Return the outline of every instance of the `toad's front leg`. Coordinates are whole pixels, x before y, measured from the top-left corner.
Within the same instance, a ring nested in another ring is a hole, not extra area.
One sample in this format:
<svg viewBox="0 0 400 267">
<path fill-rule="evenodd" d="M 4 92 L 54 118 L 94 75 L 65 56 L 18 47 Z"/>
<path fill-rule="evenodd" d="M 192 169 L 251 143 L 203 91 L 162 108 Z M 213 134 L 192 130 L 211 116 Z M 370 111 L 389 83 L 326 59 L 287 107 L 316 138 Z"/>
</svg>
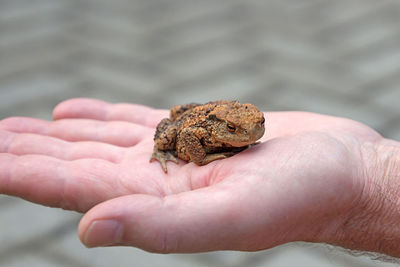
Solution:
<svg viewBox="0 0 400 267">
<path fill-rule="evenodd" d="M 178 138 L 177 145 L 177 150 L 179 158 L 189 161 L 193 162 L 198 165 L 205 165 L 215 160 L 223 159 L 231 156 L 235 154 L 234 152 L 229 152 L 215 153 L 207 154 L 197 135 L 203 136 L 201 134 L 206 134 L 205 132 L 201 133 L 202 129 L 196 128 L 188 128 L 181 131 Z"/>
<path fill-rule="evenodd" d="M 155 145 L 153 153 L 150 159 L 150 163 L 151 162 L 155 160 L 159 161 L 164 172 L 166 173 L 168 172 L 167 169 L 166 162 L 168 161 L 172 161 L 177 164 L 178 164 L 178 161 L 176 157 L 174 156 L 172 151 L 165 151 L 159 150 Z"/>
<path fill-rule="evenodd" d="M 176 146 L 176 150 L 178 154 L 178 157 L 186 161 L 191 161 L 199 165 L 203 160 L 206 156 L 206 153 L 200 141 L 198 136 L 196 134 L 201 136 L 201 132 L 199 135 L 199 132 L 201 129 L 193 127 L 183 129 L 178 135 Z"/>
</svg>

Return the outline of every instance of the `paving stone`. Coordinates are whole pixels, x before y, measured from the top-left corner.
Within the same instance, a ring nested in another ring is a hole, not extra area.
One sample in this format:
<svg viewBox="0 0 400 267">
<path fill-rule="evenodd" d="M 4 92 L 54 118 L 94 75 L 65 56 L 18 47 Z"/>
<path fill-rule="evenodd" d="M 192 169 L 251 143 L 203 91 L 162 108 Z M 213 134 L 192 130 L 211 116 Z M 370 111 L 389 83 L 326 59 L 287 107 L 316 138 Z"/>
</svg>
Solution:
<svg viewBox="0 0 400 267">
<path fill-rule="evenodd" d="M 15 205 L 19 205 L 17 204 L 20 203 L 21 200 L 17 198 L 4 195 L 0 195 L 0 208 L 3 209 L 3 208 Z"/>
<path fill-rule="evenodd" d="M 392 88 L 381 88 L 382 93 L 378 94 L 375 94 L 375 96 L 372 100 L 377 104 L 381 105 L 385 107 L 393 110 L 397 110 L 399 106 L 400 94 L 400 89 L 398 84 L 394 84 L 393 83 Z"/>
<path fill-rule="evenodd" d="M 30 254 L 31 253 L 25 253 L 9 261 L 2 263 L 1 264 L 2 267 L 23 267 L 27 266 L 32 267 L 71 267 L 71 265 L 67 265 L 57 262 L 50 261 L 45 258 Z"/>
<path fill-rule="evenodd" d="M 399 141 L 400 141 L 400 115 L 398 116 L 392 120 L 391 120 L 387 123 L 386 123 L 385 127 L 382 128 L 382 135 L 386 137 L 387 138 L 393 139 Z"/>
<path fill-rule="evenodd" d="M 294 57 L 288 58 L 284 56 L 275 62 L 269 67 L 268 72 L 271 72 L 270 76 L 280 77 L 293 83 L 305 84 L 309 84 L 309 86 L 332 92 L 340 92 L 344 96 L 350 97 L 356 93 L 353 89 L 363 82 L 364 76 L 362 76 L 352 68 L 342 64 L 334 62 L 315 61 L 307 59 L 303 59 Z"/>
<path fill-rule="evenodd" d="M 165 101 L 170 107 L 179 103 L 192 102 L 205 103 L 211 100 L 225 99 L 229 99 L 243 101 L 245 102 L 250 100 L 256 90 L 267 85 L 263 79 L 267 79 L 268 75 L 259 73 L 249 73 L 245 70 L 230 71 L 226 74 L 222 74 L 218 77 L 211 77 L 207 80 L 202 80 L 202 82 L 192 83 L 188 82 L 186 86 L 180 90 L 171 90 L 170 97 Z M 269 93 L 263 92 L 267 95 Z"/>
<path fill-rule="evenodd" d="M 19 199 L 18 205 L 14 205 L 3 208 L 0 217 L 0 229 L 3 229 L 0 233 L 0 255 L 6 256 L 4 253 L 14 247 L 17 248 L 30 240 L 35 240 L 35 238 L 39 240 L 48 233 L 67 222 L 75 222 L 77 215 L 71 212 L 61 211 L 63 210 L 49 208 L 30 203 Z"/>
<path fill-rule="evenodd" d="M 0 3 L 1 10 L 0 8 L 0 16 L 2 20 L 14 19 L 19 18 L 23 18 L 29 16 L 47 12 L 51 12 L 58 9 L 65 7 L 65 2 L 61 1 L 41 0 L 36 0 L 35 2 L 23 0 L 15 1 L 9 0 L 5 0 Z"/>
<path fill-rule="evenodd" d="M 275 86 L 279 86 L 279 90 L 273 97 L 273 101 L 275 105 L 280 105 L 284 107 L 288 110 L 301 110 L 348 118 L 362 122 L 374 128 L 379 128 L 390 119 L 383 111 L 379 111 L 379 109 L 374 109 L 367 103 L 352 100 L 344 95 L 341 97 L 335 94 L 328 96 L 327 92 L 322 89 L 315 87 L 294 83 L 294 84 L 287 83 L 282 81 L 282 83 Z M 259 94 L 259 101 L 264 97 L 265 101 L 271 102 L 270 101 L 268 94 Z"/>
<path fill-rule="evenodd" d="M 394 1 L 350 1 L 338 1 L 334 3 L 330 1 L 324 1 L 319 5 L 317 4 L 305 11 L 305 16 L 309 23 L 318 22 L 317 24 L 310 25 L 316 34 L 320 35 L 322 41 L 327 41 L 326 44 L 328 44 L 330 39 L 340 34 L 343 30 L 356 23 L 361 19 L 375 14 L 380 7 L 386 8 L 387 4 Z"/>
<path fill-rule="evenodd" d="M 80 89 L 75 91 L 76 97 L 84 97 L 101 99 L 113 103 L 118 103 L 122 102 L 127 103 L 135 103 L 152 106 L 153 107 L 162 107 L 163 99 L 162 95 L 155 94 L 151 94 L 143 90 L 139 90 L 131 86 L 127 87 L 119 83 L 117 84 L 107 81 L 100 79 L 94 79 L 91 81 L 87 81 L 82 83 L 79 88 L 84 90 L 83 94 Z"/>
<path fill-rule="evenodd" d="M 99 65 L 93 65 L 87 67 L 84 72 L 85 76 L 94 81 L 101 83 L 114 84 L 118 87 L 129 88 L 133 92 L 135 91 L 153 93 L 153 94 L 161 91 L 159 83 L 155 80 L 150 79 L 149 76 L 146 80 L 146 77 L 141 77 L 140 73 L 134 72 L 130 73 L 126 71 L 115 71 L 106 67 Z"/>
<path fill-rule="evenodd" d="M 56 48 L 48 53 L 46 53 L 47 51 L 41 48 L 37 50 L 25 55 L 26 56 L 14 54 L 6 57 L 9 64 L 6 69 L 5 66 L 0 66 L 1 72 L 1 79 L 11 75 L 21 75 L 21 73 L 28 72 L 33 69 L 39 68 L 59 62 L 69 57 L 73 57 L 77 52 L 76 48 L 69 46 L 64 48 L 62 44 L 60 47 Z M 4 57 L 3 60 L 7 60 Z M 31 48 L 27 48 L 28 50 Z"/>
<path fill-rule="evenodd" d="M 170 266 L 185 267 L 183 266 L 194 267 L 203 267 L 210 266 L 205 263 L 182 259 L 180 255 L 162 255 L 149 253 L 135 248 L 125 247 L 121 247 L 99 248 L 89 249 L 83 246 L 78 239 L 75 232 L 75 235 L 67 235 L 53 243 L 48 248 L 47 253 L 51 254 L 54 253 L 64 253 L 68 258 L 73 259 L 78 262 L 83 262 L 89 266 L 104 267 L 112 266 L 118 263 L 118 266 L 122 267 L 127 266 L 141 266 L 145 267 Z"/>
<path fill-rule="evenodd" d="M 195 254 L 181 255 L 178 257 L 189 262 L 201 262 L 210 266 L 239 267 L 243 266 L 247 266 L 251 267 L 262 261 L 266 266 L 272 258 L 276 257 L 276 255 L 280 253 L 280 247 L 271 250 L 258 252 L 247 252 L 225 251 L 221 251 Z"/>
<path fill-rule="evenodd" d="M 25 80 L 21 79 L 12 83 L 2 84 L 1 95 L 0 104 L 4 109 L 5 107 L 9 108 L 16 104 L 17 104 L 26 100 L 27 96 L 35 98 L 35 97 L 39 98 L 49 94 L 56 94 L 62 92 L 66 90 L 70 84 L 70 81 L 64 77 L 54 77 L 36 77 L 32 79 Z"/>
</svg>

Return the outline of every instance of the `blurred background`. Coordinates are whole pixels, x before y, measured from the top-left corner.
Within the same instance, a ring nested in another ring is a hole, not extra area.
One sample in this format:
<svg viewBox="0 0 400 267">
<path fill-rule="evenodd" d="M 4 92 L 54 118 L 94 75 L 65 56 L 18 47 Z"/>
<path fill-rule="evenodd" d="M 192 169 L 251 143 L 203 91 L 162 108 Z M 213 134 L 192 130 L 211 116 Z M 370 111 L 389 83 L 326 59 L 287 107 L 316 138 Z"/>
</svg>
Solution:
<svg viewBox="0 0 400 267">
<path fill-rule="evenodd" d="M 217 99 L 234 99 L 255 104 L 265 111 L 290 110 L 303 110 L 347 117 L 367 124 L 387 137 L 400 140 L 400 1 L 388 0 L 267 0 L 263 1 L 251 0 L 145 0 L 0 0 L 0 119 L 10 116 L 30 116 L 50 120 L 52 108 L 60 101 L 75 97 L 91 97 L 113 102 L 132 102 L 163 108 L 187 102 L 204 102 Z M 0 196 L 0 266 L 76 266 L 80 267 L 109 266 L 249 266 L 316 266 L 320 267 L 347 266 L 394 266 L 393 264 L 374 262 L 365 257 L 353 257 L 320 245 L 292 244 L 256 253 L 221 252 L 181 255 L 155 255 L 132 248 L 85 249 L 78 241 L 76 230 L 80 214 L 42 207 L 12 197 Z"/>
</svg>

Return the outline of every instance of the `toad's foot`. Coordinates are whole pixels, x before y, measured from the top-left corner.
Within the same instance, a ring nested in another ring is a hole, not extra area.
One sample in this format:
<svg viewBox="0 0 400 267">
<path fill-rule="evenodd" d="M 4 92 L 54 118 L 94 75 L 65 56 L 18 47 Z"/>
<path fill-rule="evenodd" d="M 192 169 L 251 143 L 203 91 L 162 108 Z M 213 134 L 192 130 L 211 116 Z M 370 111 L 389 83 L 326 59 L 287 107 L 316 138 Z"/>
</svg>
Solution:
<svg viewBox="0 0 400 267">
<path fill-rule="evenodd" d="M 160 162 L 161 166 L 165 173 L 167 173 L 167 169 L 166 162 L 168 161 L 172 161 L 177 164 L 178 164 L 178 161 L 176 157 L 169 151 L 163 151 L 156 149 L 154 149 L 154 151 L 150 159 L 150 162 L 156 160 Z"/>
</svg>

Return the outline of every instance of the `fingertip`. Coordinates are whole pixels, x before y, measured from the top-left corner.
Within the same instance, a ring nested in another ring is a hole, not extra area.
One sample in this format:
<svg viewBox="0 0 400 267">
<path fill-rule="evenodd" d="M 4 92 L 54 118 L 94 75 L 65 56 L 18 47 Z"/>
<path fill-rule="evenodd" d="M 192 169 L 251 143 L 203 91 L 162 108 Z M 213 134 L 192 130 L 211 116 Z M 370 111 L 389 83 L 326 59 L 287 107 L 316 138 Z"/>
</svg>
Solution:
<svg viewBox="0 0 400 267">
<path fill-rule="evenodd" d="M 106 102 L 99 100 L 87 98 L 73 98 L 60 103 L 54 108 L 53 113 L 53 119 L 56 120 L 67 118 L 76 118 L 83 117 L 87 118 L 100 119 L 105 116 L 106 112 L 106 108 L 109 104 Z"/>
<path fill-rule="evenodd" d="M 98 220 L 94 221 L 88 226 L 84 232 L 80 233 L 80 240 L 85 246 L 89 248 L 103 246 L 110 246 L 115 245 L 121 243 L 124 230 L 123 224 L 116 220 L 110 219 L 106 219 L 104 220 Z"/>
<path fill-rule="evenodd" d="M 41 120 L 40 119 L 23 117 L 10 117 L 2 120 L 0 120 L 0 129 L 3 130 L 14 132 L 21 132 L 42 133 L 49 122 Z"/>
<path fill-rule="evenodd" d="M 81 98 L 73 98 L 75 99 L 71 99 L 63 101 L 56 105 L 53 110 L 52 116 L 54 120 L 60 119 L 65 117 L 69 110 L 72 105 L 75 105 L 75 103 L 83 99 Z"/>
<path fill-rule="evenodd" d="M 90 248 L 95 247 L 106 246 L 125 245 L 137 247 L 149 251 L 159 251 L 153 248 L 155 242 L 160 243 L 154 240 L 157 239 L 157 224 L 163 221 L 158 219 L 160 206 L 162 202 L 160 198 L 155 196 L 137 194 L 137 195 L 124 196 L 109 200 L 94 207 L 87 213 L 82 218 L 78 228 L 78 232 L 79 238 L 84 245 Z"/>
<path fill-rule="evenodd" d="M 79 240 L 80 238 L 81 243 L 85 245 L 86 247 L 85 242 L 85 235 L 87 231 L 88 225 L 89 222 L 86 220 L 87 221 L 81 220 L 78 226 L 78 231 L 77 229 L 78 235 Z"/>
<path fill-rule="evenodd" d="M 16 123 L 14 122 L 19 118 L 17 117 L 9 117 L 7 118 L 1 119 L 0 122 L 0 129 L 5 130 L 6 130 Z"/>
</svg>

